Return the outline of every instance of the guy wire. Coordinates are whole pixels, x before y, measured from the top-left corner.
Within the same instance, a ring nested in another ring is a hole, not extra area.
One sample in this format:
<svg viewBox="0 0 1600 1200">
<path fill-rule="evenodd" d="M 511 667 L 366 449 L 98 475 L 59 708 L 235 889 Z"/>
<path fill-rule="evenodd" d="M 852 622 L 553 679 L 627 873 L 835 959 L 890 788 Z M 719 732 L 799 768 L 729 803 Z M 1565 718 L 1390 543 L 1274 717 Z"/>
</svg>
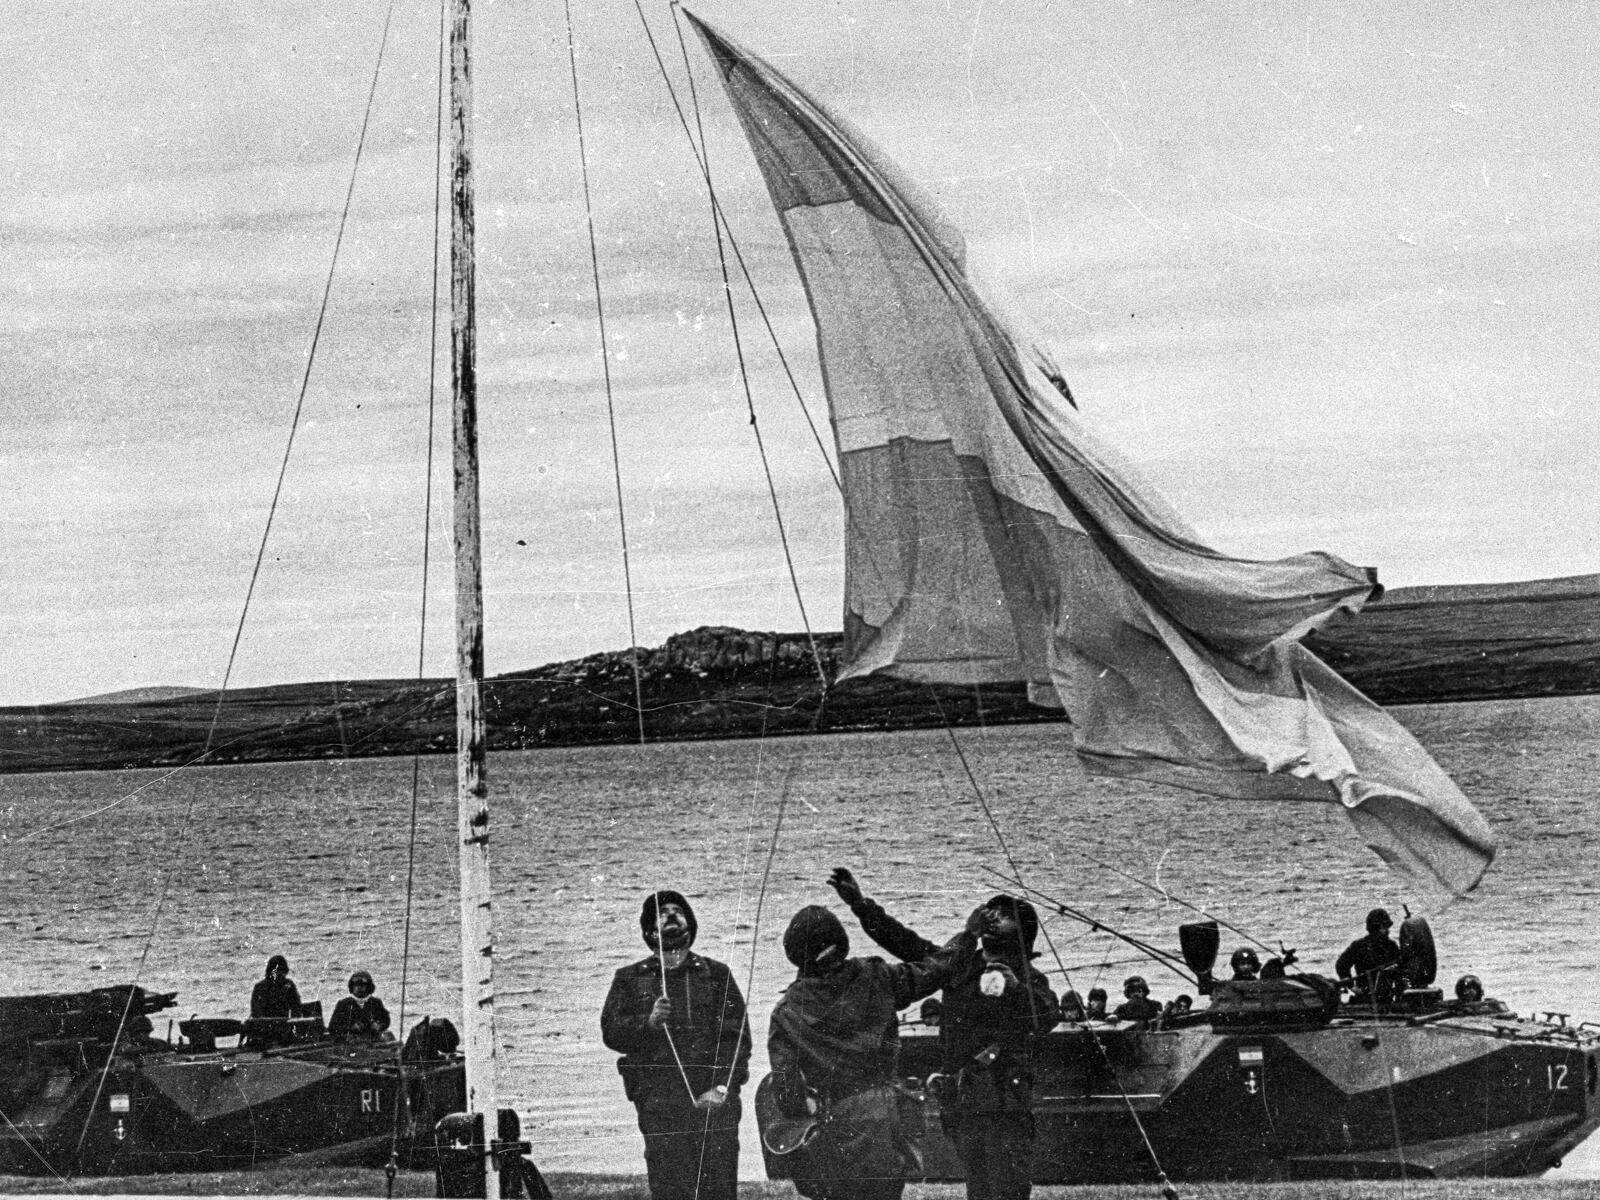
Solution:
<svg viewBox="0 0 1600 1200">
<path fill-rule="evenodd" d="M 419 611 L 417 673 L 418 681 L 426 680 L 425 659 L 431 555 L 432 492 L 436 417 L 439 308 L 441 187 L 442 179 L 445 61 L 447 41 L 447 5 L 441 1 L 436 69 L 435 169 L 432 194 L 433 206 L 430 305 L 430 330 L 422 533 L 421 592 Z M 408 824 L 407 861 L 398 1021 L 397 1068 L 401 1092 L 405 1089 L 404 1053 L 409 981 L 409 958 L 414 902 L 415 870 L 420 788 L 420 752 L 412 755 L 411 799 Z M 398 1151 L 402 1105 L 395 1103 L 386 1194 L 392 1195 Z"/>
<path fill-rule="evenodd" d="M 261 570 L 294 444 L 329 301 L 353 197 L 393 16 L 392 0 L 386 14 L 346 194 L 310 346 L 275 487 L 221 682 L 207 731 L 201 759 L 210 751 L 242 638 L 252 598 Z M 170 894 L 173 872 L 166 872 L 126 1001 L 119 1018 L 112 1046 L 122 1035 L 133 1003 L 134 991 L 143 972 Z M 109 1055 L 99 1077 L 74 1150 L 74 1162 L 79 1158 L 111 1069 L 113 1056 Z M 198 799 L 198 782 L 190 789 L 190 796 L 178 834 L 180 852 L 193 826 L 192 815 Z"/>
<path fill-rule="evenodd" d="M 620 538 L 639 741 L 641 745 L 645 742 L 644 708 L 631 572 L 630 550 L 626 520 L 614 393 L 611 374 L 591 190 L 587 162 L 573 27 L 569 0 L 564 0 L 573 103 L 585 209 L 585 215 L 603 372 Z"/>
</svg>

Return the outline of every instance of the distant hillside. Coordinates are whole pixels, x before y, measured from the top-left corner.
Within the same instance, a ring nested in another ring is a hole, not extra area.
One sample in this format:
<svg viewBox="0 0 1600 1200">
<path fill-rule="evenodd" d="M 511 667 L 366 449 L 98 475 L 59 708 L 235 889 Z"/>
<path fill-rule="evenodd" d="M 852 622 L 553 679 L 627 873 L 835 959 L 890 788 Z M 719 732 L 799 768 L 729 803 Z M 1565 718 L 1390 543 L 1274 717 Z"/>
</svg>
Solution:
<svg viewBox="0 0 1600 1200">
<path fill-rule="evenodd" d="M 1600 574 L 1515 584 L 1416 587 L 1393 590 L 1359 615 L 1305 638 L 1306 645 L 1378 702 L 1389 704 L 1591 693 L 1600 690 Z"/>
<path fill-rule="evenodd" d="M 202 688 L 175 686 L 150 686 L 58 702 L 62 705 L 97 704 L 126 704 L 185 699 L 200 695 L 216 693 Z"/>
<path fill-rule="evenodd" d="M 1359 616 L 1308 638 L 1306 643 L 1375 700 L 1386 704 L 1600 693 L 1600 575 L 1525 584 L 1398 589 Z M 1019 686 L 931 687 L 877 678 L 850 681 L 824 692 L 822 678 L 835 679 L 843 635 L 818 634 L 814 650 L 804 635 L 706 627 L 671 637 L 663 646 L 638 652 L 646 738 L 667 740 L 1062 720 L 1061 714 L 1029 705 Z M 227 762 L 444 752 L 454 745 L 453 682 L 368 680 L 283 685 L 228 693 L 208 761 Z M 0 772 L 176 765 L 198 757 L 216 706 L 216 692 L 155 688 L 47 706 L 0 709 Z M 632 654 L 620 650 L 497 677 L 485 685 L 491 747 L 497 749 L 634 741 L 639 736 Z"/>
</svg>

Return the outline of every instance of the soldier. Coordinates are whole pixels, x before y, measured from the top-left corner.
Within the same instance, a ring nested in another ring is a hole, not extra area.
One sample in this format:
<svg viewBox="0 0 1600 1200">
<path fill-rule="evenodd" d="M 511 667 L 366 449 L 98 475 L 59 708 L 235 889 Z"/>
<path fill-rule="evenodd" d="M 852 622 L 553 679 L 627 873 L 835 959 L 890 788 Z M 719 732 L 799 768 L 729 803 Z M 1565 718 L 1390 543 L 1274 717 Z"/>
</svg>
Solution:
<svg viewBox="0 0 1600 1200">
<path fill-rule="evenodd" d="M 1233 980 L 1254 980 L 1260 977 L 1260 963 L 1255 951 L 1248 947 L 1240 947 L 1233 952 L 1230 961 Z"/>
<path fill-rule="evenodd" d="M 392 1019 L 382 1002 L 375 993 L 375 985 L 371 974 L 365 970 L 358 970 L 351 975 L 347 986 L 350 994 L 337 1003 L 329 1021 L 328 1030 L 329 1037 L 337 1041 L 380 1041 L 389 1028 Z"/>
<path fill-rule="evenodd" d="M 1123 994 L 1126 1000 L 1116 1008 L 1113 1014 L 1118 1021 L 1143 1022 L 1150 1022 L 1160 1017 L 1163 1011 L 1160 1003 L 1151 999 L 1149 986 L 1142 976 L 1130 976 L 1125 982 Z"/>
<path fill-rule="evenodd" d="M 255 984 L 251 996 L 251 1017 L 280 1019 L 300 1017 L 302 1012 L 302 1004 L 296 985 L 289 978 L 290 969 L 286 958 L 280 954 L 274 954 L 267 960 L 264 978 Z"/>
<path fill-rule="evenodd" d="M 1366 917 L 1367 934 L 1351 943 L 1336 961 L 1335 970 L 1342 984 L 1352 989 L 1351 1003 L 1368 1002 L 1382 1004 L 1391 1002 L 1397 990 L 1404 986 L 1396 971 L 1401 959 L 1400 946 L 1388 935 L 1393 923 L 1386 909 L 1374 908 Z"/>
<path fill-rule="evenodd" d="M 941 1121 L 964 1165 L 968 1200 L 1024 1200 L 1030 1194 L 1033 1140 L 1031 1037 L 1053 1028 L 1061 1019 L 1058 1003 L 1044 976 L 1031 965 L 1038 915 L 1027 901 L 998 894 L 981 906 L 981 954 L 946 986 L 940 1030 L 942 1069 Z M 829 881 L 858 917 L 867 936 L 903 960 L 925 953 L 934 945 L 905 927 L 864 896 L 850 872 L 839 867 Z"/>
<path fill-rule="evenodd" d="M 744 999 L 727 966 L 691 951 L 698 927 L 692 908 L 680 892 L 662 889 L 646 898 L 640 914 L 641 934 L 652 955 L 616 972 L 600 1018 L 604 1043 L 622 1055 L 618 1065 L 628 1099 L 635 1105 L 644 1146 L 651 1200 L 736 1200 L 740 1087 L 746 1081 L 750 1042 Z"/>
<path fill-rule="evenodd" d="M 252 989 L 250 1014 L 252 1021 L 245 1043 L 254 1048 L 268 1048 L 289 1044 L 294 1040 L 288 1020 L 302 1016 L 304 1008 L 295 983 L 289 978 L 289 964 L 282 954 L 274 954 L 267 960 L 264 977 Z"/>
<path fill-rule="evenodd" d="M 784 934 L 784 951 L 799 973 L 772 1014 L 769 1042 L 773 1093 L 778 1111 L 786 1118 L 803 1118 L 814 1111 L 822 1118 L 817 1136 L 791 1155 L 785 1168 L 801 1194 L 813 1200 L 899 1200 L 907 1176 L 921 1170 L 913 1132 L 900 1109 L 908 1100 L 895 1088 L 898 1051 L 898 1010 L 942 988 L 975 957 L 978 913 L 946 948 L 934 948 L 919 961 L 890 964 L 879 958 L 849 958 L 849 938 L 837 917 L 821 905 L 799 909 Z"/>
<path fill-rule="evenodd" d="M 1104 988 L 1092 987 L 1087 996 L 1085 1015 L 1087 1021 L 1094 1022 L 1103 1022 L 1108 1019 L 1107 1012 L 1108 996 Z"/>
</svg>

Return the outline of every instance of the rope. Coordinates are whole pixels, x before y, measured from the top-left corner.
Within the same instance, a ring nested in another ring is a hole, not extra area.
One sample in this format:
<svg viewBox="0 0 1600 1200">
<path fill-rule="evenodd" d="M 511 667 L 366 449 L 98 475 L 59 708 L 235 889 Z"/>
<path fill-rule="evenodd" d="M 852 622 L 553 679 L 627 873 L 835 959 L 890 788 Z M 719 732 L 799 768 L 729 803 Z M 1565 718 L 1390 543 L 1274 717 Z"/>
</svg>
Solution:
<svg viewBox="0 0 1600 1200">
<path fill-rule="evenodd" d="M 1255 944 L 1270 955 L 1275 953 L 1270 945 L 1235 925 L 1220 918 L 1202 908 L 1179 897 L 1166 888 L 1150 882 L 1101 860 L 1074 847 L 1074 853 L 1091 863 L 1142 886 L 1187 909 L 1218 924 Z"/>
<path fill-rule="evenodd" d="M 1098 1032 L 1086 1024 L 1085 1028 L 1118 1090 L 1156 1171 L 1160 1193 L 1165 1200 L 1180 1200 L 1178 1192 L 1166 1173 L 1146 1128 L 1124 1086 Z M 1048 948 L 1070 989 L 1072 985 L 1071 974 L 1064 963 L 1046 926 L 1041 923 L 1041 929 Z"/>
<path fill-rule="evenodd" d="M 654 915 L 656 930 L 656 953 L 660 970 L 662 997 L 669 1000 L 666 954 L 662 938 L 661 907 L 660 890 L 654 893 Z M 686 1069 L 673 1037 L 670 1025 L 664 1020 L 661 1027 L 665 1035 L 692 1104 L 698 1098 L 688 1077 Z"/>
<path fill-rule="evenodd" d="M 755 439 L 791 584 L 824 695 L 829 686 L 806 610 L 768 457 L 755 410 L 729 277 L 720 211 L 705 154 L 703 127 L 698 148 L 675 90 L 672 86 L 658 47 L 639 0 L 633 0 L 657 65 L 701 171 L 710 201 L 725 302 L 731 326 L 741 383 L 749 415 L 749 424 Z M 676 20 L 677 6 L 673 4 L 674 24 L 681 48 L 684 44 L 682 31 Z M 698 105 L 691 73 L 689 83 L 699 127 Z"/>
<path fill-rule="evenodd" d="M 594 216 L 589 178 L 570 4 L 570 0 L 564 0 L 568 50 L 589 249 L 606 397 L 608 422 L 620 535 L 639 741 L 642 746 L 645 741 L 644 706 L 631 574 L 630 551 L 625 512 L 617 424 L 598 257 Z"/>
<path fill-rule="evenodd" d="M 1009 878 L 991 868 L 983 867 L 986 871 L 1022 889 L 1052 907 L 1061 915 L 1071 918 L 1089 926 L 1091 930 L 1105 932 L 1140 951 L 1153 961 L 1197 986 L 1199 981 L 1185 970 L 1180 970 L 1176 964 L 1182 961 L 1180 957 L 1144 941 L 1122 932 L 1077 909 L 1071 907 L 1028 885 L 1021 880 Z"/>
<path fill-rule="evenodd" d="M 418 631 L 417 678 L 426 680 L 425 663 L 431 552 L 432 491 L 436 416 L 439 310 L 441 200 L 445 63 L 447 41 L 446 4 L 440 4 L 436 75 L 435 174 L 433 184 L 433 236 L 431 261 L 429 365 L 422 532 L 422 573 Z M 420 785 L 420 753 L 413 753 L 412 765 L 400 987 L 397 1026 L 400 1034 L 396 1051 L 399 1090 L 405 1094 L 404 1050 L 409 978 L 409 956 L 413 916 Z M 386 1168 L 387 1194 L 392 1196 L 398 1155 L 401 1103 L 396 1101 L 389 1162 Z"/>
<path fill-rule="evenodd" d="M 310 346 L 273 495 L 216 700 L 208 726 L 201 758 L 210 752 L 237 657 L 255 587 L 258 581 L 305 401 L 350 210 L 393 15 L 392 0 L 386 14 L 349 181 Z M 173 871 L 165 875 L 134 975 L 135 987 L 141 978 L 171 891 Z M 73 1153 L 73 1161 L 78 1160 L 111 1069 L 113 1055 L 108 1053 Z M 178 832 L 177 860 L 187 842 L 198 797 L 198 781 L 192 789 Z M 131 988 L 112 1043 L 121 1037 L 133 999 Z"/>
<path fill-rule="evenodd" d="M 746 995 L 752 994 L 761 919 L 773 865 L 786 812 L 793 772 L 792 762 L 781 791 L 778 811 L 769 844 L 758 893 L 755 913 L 753 918 L 750 953 L 747 969 Z M 736 1065 L 740 1047 L 737 1043 L 732 1057 Z M 735 1067 L 730 1066 L 729 1081 L 730 1089 Z M 742 1038 L 744 1030 L 743 1025 L 739 1034 Z"/>
<path fill-rule="evenodd" d="M 782 347 L 730 224 L 718 198 L 712 193 L 713 208 L 727 234 L 728 241 L 781 366 L 818 449 L 837 489 L 842 493 L 842 483 Z M 671 81 L 667 75 L 658 53 L 657 63 L 697 165 L 703 174 L 707 174 L 707 167 L 691 134 Z M 680 6 L 677 0 L 670 0 L 675 23 Z M 682 36 L 680 28 L 679 39 L 682 47 Z M 693 77 L 690 71 L 691 90 Z M 650 32 L 646 24 L 647 37 Z"/>
<path fill-rule="evenodd" d="M 0 1109 L 0 1119 L 4 1120 L 6 1125 L 39 1161 L 50 1174 L 63 1183 L 67 1182 L 67 1178 L 59 1173 L 50 1161 L 27 1135 L 15 1125 L 8 1114 Z"/>
</svg>

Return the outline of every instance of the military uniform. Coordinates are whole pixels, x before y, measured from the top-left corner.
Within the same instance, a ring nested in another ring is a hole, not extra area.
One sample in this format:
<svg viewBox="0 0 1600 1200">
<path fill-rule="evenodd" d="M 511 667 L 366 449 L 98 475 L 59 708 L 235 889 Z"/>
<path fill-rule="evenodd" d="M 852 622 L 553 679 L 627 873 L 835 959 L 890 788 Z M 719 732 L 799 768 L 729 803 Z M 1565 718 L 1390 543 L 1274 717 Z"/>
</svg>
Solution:
<svg viewBox="0 0 1600 1200">
<path fill-rule="evenodd" d="M 779 1108 L 790 1117 L 806 1113 L 808 1094 L 820 1104 L 821 1126 L 816 1139 L 789 1157 L 788 1172 L 800 1194 L 814 1200 L 898 1200 L 907 1176 L 920 1172 L 920 1156 L 915 1134 L 920 1125 L 919 1105 L 895 1087 L 898 1052 L 898 1011 L 942 988 L 972 958 L 976 939 L 964 933 L 944 948 L 932 947 L 920 961 L 891 964 L 879 958 L 848 958 L 848 939 L 836 918 L 818 905 L 797 912 L 785 937 L 785 952 L 801 971 L 773 1012 L 769 1036 L 773 1086 Z M 813 951 L 830 948 L 832 953 L 821 961 Z"/>
<path fill-rule="evenodd" d="M 1057 999 L 1044 976 L 1026 961 L 1022 945 L 1004 955 L 1019 982 L 997 996 L 985 995 L 980 982 L 985 972 L 984 959 L 975 955 L 945 987 L 940 1027 L 942 1071 L 941 1121 L 964 1166 L 968 1200 L 1024 1200 L 1030 1194 L 1034 1136 L 1031 1037 L 1054 1027 L 1061 1019 Z M 898 958 L 923 956 L 933 944 L 893 918 L 865 896 L 851 907 L 868 936 Z"/>
<path fill-rule="evenodd" d="M 666 992 L 673 1010 L 663 1029 L 651 1028 L 648 1018 L 657 999 L 663 995 L 662 963 L 658 953 L 616 971 L 600 1017 L 604 1044 L 623 1055 L 617 1063 L 627 1097 L 635 1106 L 644 1145 L 651 1200 L 735 1200 L 737 1188 L 739 1088 L 746 1081 L 750 1042 L 744 999 L 727 965 L 689 951 L 665 972 Z M 729 1089 L 722 1105 L 697 1109 L 694 1100 L 719 1085 Z M 662 892 L 663 901 L 687 903 L 674 893 Z"/>
<path fill-rule="evenodd" d="M 1403 987 L 1396 970 L 1402 960 L 1399 945 L 1387 934 L 1392 922 L 1384 910 L 1376 909 L 1367 915 L 1367 936 L 1354 940 L 1337 959 L 1334 970 L 1342 982 L 1352 983 L 1357 991 L 1351 998 L 1352 1002 L 1373 1001 L 1386 1004 L 1392 1000 L 1397 986 Z"/>
</svg>

